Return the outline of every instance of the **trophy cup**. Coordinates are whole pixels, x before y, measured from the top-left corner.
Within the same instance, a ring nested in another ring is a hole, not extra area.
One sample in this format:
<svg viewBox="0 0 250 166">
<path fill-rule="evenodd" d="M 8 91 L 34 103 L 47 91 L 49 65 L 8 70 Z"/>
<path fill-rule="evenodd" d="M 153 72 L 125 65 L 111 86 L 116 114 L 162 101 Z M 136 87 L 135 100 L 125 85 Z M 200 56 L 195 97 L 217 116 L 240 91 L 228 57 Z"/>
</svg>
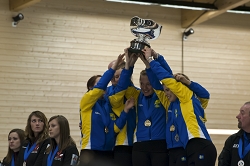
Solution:
<svg viewBox="0 0 250 166">
<path fill-rule="evenodd" d="M 159 37 L 159 34 L 160 36 L 162 26 L 150 19 L 144 19 L 137 17 L 139 16 L 134 16 L 131 20 L 130 26 L 131 32 L 133 35 L 137 37 L 137 38 L 131 41 L 130 44 L 131 44 L 129 50 L 130 52 L 135 53 L 142 53 L 142 51 L 145 47 L 149 47 L 150 49 L 150 45 L 148 41 L 149 40 L 153 40 Z"/>
</svg>

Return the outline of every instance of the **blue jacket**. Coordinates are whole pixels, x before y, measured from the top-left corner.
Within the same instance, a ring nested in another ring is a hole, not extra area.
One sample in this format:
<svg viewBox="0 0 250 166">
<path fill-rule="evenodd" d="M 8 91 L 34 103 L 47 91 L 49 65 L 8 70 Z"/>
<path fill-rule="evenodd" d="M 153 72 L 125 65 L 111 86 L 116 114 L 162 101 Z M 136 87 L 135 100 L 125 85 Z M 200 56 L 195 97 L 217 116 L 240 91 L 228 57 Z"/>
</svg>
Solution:
<svg viewBox="0 0 250 166">
<path fill-rule="evenodd" d="M 124 97 L 126 89 L 127 89 L 129 85 L 131 85 L 130 79 L 133 72 L 133 67 L 132 67 L 128 70 L 124 69 L 122 70 L 120 78 L 117 85 L 115 86 L 112 85 L 108 87 L 105 95 L 108 101 L 110 101 L 114 113 L 119 117 L 124 108 L 124 103 L 128 100 Z M 133 140 L 134 132 L 136 124 L 136 112 L 133 106 L 127 114 L 127 121 L 125 125 L 118 134 L 116 140 L 116 146 L 121 145 L 125 145 L 132 146 L 133 144 Z M 121 86 L 121 82 L 125 86 L 123 87 Z"/>
<path fill-rule="evenodd" d="M 84 94 L 81 100 L 80 105 L 80 113 L 82 125 L 82 131 L 81 129 L 82 134 L 81 149 L 88 149 L 95 150 L 108 151 L 112 150 L 115 144 L 116 136 L 119 131 L 123 128 L 126 122 L 127 114 L 123 111 L 121 113 L 119 119 L 116 115 L 112 110 L 110 103 L 106 101 L 104 97 L 101 98 L 104 94 L 108 84 L 112 78 L 115 71 L 111 68 L 106 71 L 97 84 L 93 89 Z M 109 132 L 105 132 L 105 128 L 107 128 Z"/>
<path fill-rule="evenodd" d="M 202 107 L 200 102 L 191 90 L 180 82 L 178 82 L 174 79 L 172 74 L 164 68 L 156 61 L 151 61 L 150 64 L 151 69 L 160 81 L 166 86 L 176 95 L 178 99 L 171 103 L 165 102 L 168 112 L 168 118 L 166 126 L 166 135 L 168 148 L 184 147 L 185 148 L 189 140 L 193 138 L 202 138 L 210 140 L 210 137 L 205 126 L 205 122 L 204 117 L 205 117 L 204 110 Z M 173 125 L 174 127 L 174 131 L 169 128 Z"/>
<path fill-rule="evenodd" d="M 166 111 L 156 94 L 158 92 L 153 93 L 151 96 L 147 97 L 142 94 L 141 90 L 134 87 L 135 86 L 130 86 L 126 91 L 125 95 L 128 99 L 132 97 L 135 99 L 136 103 L 136 107 L 135 107 L 137 114 L 136 128 L 134 142 L 142 141 L 157 140 L 161 140 L 166 139 L 165 129 L 166 117 Z M 151 126 L 145 126 L 145 122 L 146 120 L 150 120 L 151 124 Z M 126 83 L 122 81 L 120 86 L 124 89 Z M 164 94 L 161 87 L 161 91 L 158 91 L 162 94 Z"/>
</svg>

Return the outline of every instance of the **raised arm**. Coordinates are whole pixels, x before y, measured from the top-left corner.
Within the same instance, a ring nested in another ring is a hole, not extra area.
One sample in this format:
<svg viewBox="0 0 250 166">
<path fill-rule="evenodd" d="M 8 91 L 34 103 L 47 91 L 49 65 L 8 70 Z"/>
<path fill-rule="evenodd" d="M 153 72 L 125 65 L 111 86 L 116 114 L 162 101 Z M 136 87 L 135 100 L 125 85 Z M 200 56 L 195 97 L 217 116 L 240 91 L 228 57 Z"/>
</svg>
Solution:
<svg viewBox="0 0 250 166">
<path fill-rule="evenodd" d="M 189 89 L 193 91 L 200 101 L 203 108 L 204 110 L 207 107 L 210 96 L 209 92 L 202 86 L 198 83 L 191 81 L 190 80 L 187 76 L 181 73 L 176 73 L 178 74 L 174 74 L 174 76 L 176 80 L 181 82 L 187 86 L 189 87 Z"/>
<path fill-rule="evenodd" d="M 153 59 L 151 55 L 151 49 L 149 48 L 147 48 L 143 50 L 145 57 L 149 63 L 151 68 L 153 72 L 162 83 L 166 86 L 178 97 L 181 102 L 185 102 L 190 100 L 193 94 L 193 92 L 187 87 L 180 82 L 177 82 L 172 74 L 160 65 L 160 63 L 154 60 Z"/>
</svg>

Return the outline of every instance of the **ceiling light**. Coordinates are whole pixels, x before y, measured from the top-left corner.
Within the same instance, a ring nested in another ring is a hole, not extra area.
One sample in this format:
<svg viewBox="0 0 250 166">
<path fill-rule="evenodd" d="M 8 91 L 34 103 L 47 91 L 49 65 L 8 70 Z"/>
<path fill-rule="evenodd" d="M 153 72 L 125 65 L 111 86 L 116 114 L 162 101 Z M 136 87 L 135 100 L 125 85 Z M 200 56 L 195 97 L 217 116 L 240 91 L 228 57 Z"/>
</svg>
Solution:
<svg viewBox="0 0 250 166">
<path fill-rule="evenodd" d="M 146 5 L 154 5 L 154 3 L 142 2 L 138 1 L 134 1 L 122 0 L 107 0 L 105 1 L 114 2 L 127 3 L 133 4 Z"/>
<path fill-rule="evenodd" d="M 227 12 L 232 13 L 246 14 L 250 14 L 250 7 L 244 6 L 240 6 L 233 9 L 229 10 L 227 10 Z"/>
<path fill-rule="evenodd" d="M 212 10 L 208 8 L 198 7 L 184 6 L 178 5 L 171 5 L 165 4 L 167 5 L 159 5 L 162 7 L 176 8 L 183 9 L 198 10 Z"/>
<path fill-rule="evenodd" d="M 151 2 L 143 2 L 135 0 L 105 0 L 108 1 L 113 2 L 128 3 L 132 4 L 149 5 L 158 5 L 162 7 L 178 8 L 183 9 L 200 10 L 214 10 L 218 9 L 212 4 L 204 3 L 191 2 L 177 1 L 167 1 L 163 3 L 158 3 L 156 0 L 156 4 L 154 0 L 151 0 Z"/>
</svg>

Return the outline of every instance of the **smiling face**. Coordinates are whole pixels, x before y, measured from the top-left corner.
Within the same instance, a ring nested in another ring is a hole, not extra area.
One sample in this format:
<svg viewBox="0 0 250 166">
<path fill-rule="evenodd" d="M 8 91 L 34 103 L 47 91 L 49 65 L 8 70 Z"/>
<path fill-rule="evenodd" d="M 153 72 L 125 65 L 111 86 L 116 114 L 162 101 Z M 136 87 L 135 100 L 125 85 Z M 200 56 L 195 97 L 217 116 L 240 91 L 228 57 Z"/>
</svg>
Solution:
<svg viewBox="0 0 250 166">
<path fill-rule="evenodd" d="M 44 128 L 44 124 L 43 120 L 34 115 L 31 117 L 30 126 L 31 124 L 31 129 L 33 132 L 35 137 L 41 132 L 42 132 Z"/>
<path fill-rule="evenodd" d="M 8 137 L 8 141 L 10 149 L 14 151 L 15 152 L 19 151 L 20 150 L 21 142 L 21 141 L 18 134 L 15 132 L 11 132 Z"/>
<path fill-rule="evenodd" d="M 164 85 L 163 87 L 164 89 L 165 94 L 169 100 L 170 102 L 174 102 L 177 98 L 177 97 L 169 88 Z"/>
<path fill-rule="evenodd" d="M 249 133 L 250 131 L 250 103 L 246 104 L 244 104 L 240 109 L 240 111 L 238 115 L 236 117 L 238 120 L 238 128 L 242 129 L 247 132 Z"/>
<path fill-rule="evenodd" d="M 150 83 L 147 75 L 141 75 L 140 78 L 140 86 L 141 90 L 144 95 L 145 96 L 149 96 L 153 94 L 154 92 L 153 88 Z"/>
</svg>

